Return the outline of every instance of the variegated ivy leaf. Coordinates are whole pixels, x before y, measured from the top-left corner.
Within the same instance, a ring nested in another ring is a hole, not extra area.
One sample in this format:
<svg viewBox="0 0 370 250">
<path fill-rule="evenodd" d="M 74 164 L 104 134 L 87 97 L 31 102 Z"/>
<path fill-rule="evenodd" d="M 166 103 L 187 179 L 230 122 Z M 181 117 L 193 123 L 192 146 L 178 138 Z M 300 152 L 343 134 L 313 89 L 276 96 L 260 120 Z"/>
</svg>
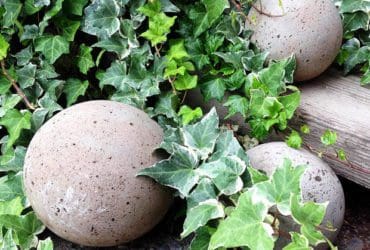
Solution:
<svg viewBox="0 0 370 250">
<path fill-rule="evenodd" d="M 207 159 L 214 149 L 217 139 L 219 135 L 219 118 L 214 107 L 207 115 L 205 115 L 201 121 L 195 124 L 191 125 L 187 125 L 180 129 L 185 146 L 192 148 L 199 155 L 201 159 Z"/>
<path fill-rule="evenodd" d="M 39 242 L 37 248 L 37 250 L 52 250 L 54 249 L 53 244 L 53 242 L 49 236 L 47 239 L 40 241 Z"/>
<path fill-rule="evenodd" d="M 163 160 L 159 162 L 152 167 L 141 170 L 138 175 L 140 176 L 143 175 L 151 177 L 159 183 L 173 188 L 180 192 L 181 195 L 185 197 L 189 195 L 190 190 L 198 183 L 199 177 L 195 170 L 199 162 L 197 154 L 191 149 L 184 147 L 180 145 L 175 145 L 173 155 L 167 160 Z"/>
<path fill-rule="evenodd" d="M 273 249 L 274 245 L 273 230 L 271 226 L 263 221 L 268 213 L 268 206 L 262 202 L 253 202 L 252 195 L 250 192 L 245 192 L 239 198 L 237 206 L 225 220 L 221 221 L 215 233 L 212 235 L 208 249 L 215 249 L 223 247 L 226 248 L 231 248 L 245 246 L 252 250 Z"/>
<path fill-rule="evenodd" d="M 104 38 L 111 36 L 118 31 L 120 27 L 120 23 L 119 18 L 121 10 L 120 6 L 116 0 L 94 0 L 89 6 L 85 8 L 84 13 L 85 13 L 83 21 L 82 30 L 87 33 L 93 35 Z"/>
<path fill-rule="evenodd" d="M 0 248 L 5 250 L 18 250 L 18 248 L 13 238 L 13 232 L 12 230 L 8 230 L 5 235 L 1 237 L 0 242 Z"/>
<path fill-rule="evenodd" d="M 201 227 L 207 224 L 207 222 L 213 219 L 221 218 L 225 216 L 224 209 L 223 205 L 216 199 L 210 199 L 205 201 L 200 202 L 197 206 L 188 209 L 186 218 L 184 224 L 183 228 L 183 232 L 181 234 L 182 239 L 187 236 Z"/>
<path fill-rule="evenodd" d="M 286 216 L 291 215 L 291 193 L 299 195 L 301 190 L 300 185 L 300 181 L 303 174 L 306 168 L 305 166 L 293 166 L 291 161 L 285 158 L 283 165 L 278 167 L 271 176 L 270 180 L 258 183 L 251 188 L 250 192 L 253 193 L 253 198 L 264 203 L 269 205 L 270 207 L 276 205 L 280 213 Z"/>
<path fill-rule="evenodd" d="M 14 151 L 12 148 L 8 150 L 3 154 L 0 157 L 0 172 L 4 172 L 9 171 L 17 172 L 23 169 L 24 160 L 26 152 L 26 148 L 22 146 L 17 146 Z"/>
<path fill-rule="evenodd" d="M 210 179 L 206 178 L 202 178 L 194 189 L 187 198 L 187 209 L 189 209 L 196 206 L 200 203 L 206 201 L 206 200 L 215 199 L 217 198 L 217 195 L 215 187 L 213 183 Z"/>
<path fill-rule="evenodd" d="M 23 187 L 22 180 L 22 174 L 21 172 L 17 174 L 12 176 L 4 176 L 0 178 L 0 201 L 7 201 L 12 200 L 17 197 L 24 197 Z"/>
<path fill-rule="evenodd" d="M 305 236 L 308 239 L 310 244 L 316 246 L 320 243 L 325 242 L 325 237 L 321 231 L 317 230 L 317 228 L 323 220 L 325 215 L 328 202 L 320 204 L 315 203 L 310 201 L 305 203 L 301 203 L 299 195 L 292 194 L 290 199 L 292 216 L 297 223 L 301 225 L 301 234 Z"/>
<path fill-rule="evenodd" d="M 313 248 L 309 246 L 309 242 L 307 238 L 303 235 L 300 234 L 296 232 L 292 232 L 290 233 L 291 237 L 291 241 L 293 241 L 283 248 L 283 250 L 312 250 Z"/>
<path fill-rule="evenodd" d="M 214 184 L 222 194 L 231 195 L 236 193 L 242 190 L 244 184 L 240 176 L 243 174 L 246 169 L 246 164 L 236 156 L 225 156 L 217 160 L 202 164 L 198 169 L 198 173 L 202 176 L 210 178 Z"/>
</svg>

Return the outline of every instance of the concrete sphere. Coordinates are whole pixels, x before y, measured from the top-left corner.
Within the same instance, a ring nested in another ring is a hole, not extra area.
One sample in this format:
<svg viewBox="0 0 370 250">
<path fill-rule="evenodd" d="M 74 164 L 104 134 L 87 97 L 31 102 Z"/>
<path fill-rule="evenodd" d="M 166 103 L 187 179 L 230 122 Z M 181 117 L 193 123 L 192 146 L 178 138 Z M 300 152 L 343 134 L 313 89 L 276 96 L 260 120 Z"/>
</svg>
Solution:
<svg viewBox="0 0 370 250">
<path fill-rule="evenodd" d="M 257 169 L 264 171 L 269 175 L 273 173 L 277 166 L 281 166 L 285 158 L 290 159 L 294 166 L 301 165 L 306 165 L 308 166 L 301 180 L 301 188 L 304 201 L 312 201 L 320 203 L 329 201 L 326 213 L 322 224 L 323 226 L 332 225 L 337 231 L 326 231 L 322 232 L 331 240 L 334 241 L 343 223 L 345 208 L 345 201 L 343 189 L 339 180 L 331 168 L 320 158 L 304 149 L 296 150 L 287 146 L 285 142 L 269 142 L 271 143 L 262 144 L 247 151 L 252 166 Z M 282 228 L 299 231 L 291 218 L 287 219 L 281 218 L 280 223 Z M 285 239 L 280 238 L 277 244 L 285 244 Z"/>
<path fill-rule="evenodd" d="M 249 17 L 256 20 L 248 27 L 255 32 L 251 39 L 262 49 L 270 52 L 269 59 L 281 59 L 289 56 L 294 53 L 297 60 L 297 69 L 295 75 L 295 81 L 301 81 L 308 80 L 317 77 L 327 69 L 333 62 L 342 44 L 343 30 L 341 19 L 339 13 L 332 0 L 282 0 L 283 8 L 280 7 L 277 0 L 260 0 L 255 3 L 256 8 L 260 8 L 261 2 L 263 12 L 274 15 L 274 17 L 262 14 L 252 8 Z"/>
<path fill-rule="evenodd" d="M 24 173 L 24 183 L 27 196 L 33 208 L 40 219 L 48 228 L 59 236 L 70 241 L 87 246 L 112 246 L 127 242 L 140 237 L 151 229 L 162 219 L 171 203 L 171 194 L 147 177 L 136 177 L 137 172 L 141 169 L 148 167 L 161 159 L 152 152 L 162 141 L 163 133 L 159 125 L 148 117 L 144 112 L 135 108 L 121 103 L 110 101 L 90 101 L 73 106 L 59 113 L 42 126 L 36 134 L 29 145 L 25 160 Z"/>
</svg>

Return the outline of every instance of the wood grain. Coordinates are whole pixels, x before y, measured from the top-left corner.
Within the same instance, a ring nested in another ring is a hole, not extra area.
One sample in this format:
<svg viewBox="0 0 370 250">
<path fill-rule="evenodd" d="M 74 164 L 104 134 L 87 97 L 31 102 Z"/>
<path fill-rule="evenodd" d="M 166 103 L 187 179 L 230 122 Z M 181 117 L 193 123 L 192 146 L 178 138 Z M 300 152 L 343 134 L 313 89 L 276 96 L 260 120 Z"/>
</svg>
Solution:
<svg viewBox="0 0 370 250">
<path fill-rule="evenodd" d="M 356 76 L 343 77 L 340 72 L 331 69 L 320 77 L 308 82 L 302 83 L 298 86 L 302 92 L 302 97 L 301 104 L 297 112 L 297 116 L 292 122 L 292 126 L 297 129 L 303 124 L 308 124 L 311 129 L 311 133 L 305 137 L 305 142 L 315 150 L 319 150 L 323 148 L 320 142 L 320 137 L 327 128 L 336 131 L 338 135 L 338 139 L 337 146 L 344 149 L 347 154 L 348 162 L 344 163 L 325 157 L 324 158 L 336 172 L 336 173 L 365 187 L 370 188 L 370 89 L 360 86 L 360 78 Z"/>
</svg>

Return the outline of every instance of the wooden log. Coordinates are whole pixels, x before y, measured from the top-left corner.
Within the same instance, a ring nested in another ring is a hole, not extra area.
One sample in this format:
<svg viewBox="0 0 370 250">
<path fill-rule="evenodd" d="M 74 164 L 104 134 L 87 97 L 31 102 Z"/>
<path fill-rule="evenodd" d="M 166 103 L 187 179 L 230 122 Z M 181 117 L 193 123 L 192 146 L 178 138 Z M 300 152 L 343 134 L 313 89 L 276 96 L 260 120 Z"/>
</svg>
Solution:
<svg viewBox="0 0 370 250">
<path fill-rule="evenodd" d="M 311 130 L 310 134 L 303 138 L 309 148 L 314 151 L 318 151 L 323 148 L 319 138 L 327 128 L 337 132 L 338 138 L 336 146 L 343 149 L 346 152 L 348 161 L 344 162 L 339 161 L 330 155 L 323 157 L 334 170 L 337 174 L 368 188 L 370 188 L 370 89 L 360 86 L 360 78 L 356 76 L 351 76 L 343 77 L 340 72 L 331 69 L 318 78 L 298 85 L 302 93 L 302 100 L 296 116 L 291 123 L 295 129 L 299 129 L 302 124 L 306 124 L 310 126 Z"/>
<path fill-rule="evenodd" d="M 370 89 L 360 86 L 360 78 L 356 76 L 351 76 L 343 77 L 340 72 L 330 69 L 321 76 L 311 81 L 297 84 L 301 91 L 302 98 L 300 107 L 297 111 L 296 117 L 292 120 L 290 125 L 298 131 L 303 124 L 309 125 L 311 130 L 310 134 L 304 136 L 304 141 L 311 151 L 317 152 L 323 149 L 320 139 L 321 135 L 328 129 L 337 132 L 338 136 L 336 147 L 343 149 L 347 153 L 348 162 L 342 162 L 337 159 L 333 151 L 322 157 L 327 161 L 337 174 L 370 189 Z M 200 106 L 206 111 L 210 110 L 212 107 L 216 107 L 218 114 L 222 120 L 227 114 L 227 109 L 218 102 L 214 100 L 204 103 L 199 90 L 194 90 L 189 92 L 186 103 L 192 106 Z M 236 124 L 240 126 L 240 132 L 244 133 L 248 133 L 249 128 L 242 117 L 238 115 L 224 121 L 232 124 Z M 284 133 L 277 135 L 273 135 L 266 141 L 284 140 L 286 136 Z"/>
</svg>

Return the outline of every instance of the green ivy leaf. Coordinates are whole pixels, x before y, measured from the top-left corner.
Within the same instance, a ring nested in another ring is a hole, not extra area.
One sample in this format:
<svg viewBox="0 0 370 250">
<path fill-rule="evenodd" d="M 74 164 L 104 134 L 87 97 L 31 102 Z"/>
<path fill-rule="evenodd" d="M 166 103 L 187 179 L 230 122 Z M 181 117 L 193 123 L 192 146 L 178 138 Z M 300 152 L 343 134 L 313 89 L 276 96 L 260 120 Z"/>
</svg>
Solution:
<svg viewBox="0 0 370 250">
<path fill-rule="evenodd" d="M 224 156 L 217 160 L 202 164 L 198 170 L 200 175 L 211 179 L 212 181 L 221 193 L 227 195 L 231 195 L 236 193 L 242 190 L 244 184 L 240 176 L 243 174 L 246 169 L 246 164 L 242 160 L 235 156 Z"/>
<path fill-rule="evenodd" d="M 252 187 L 251 191 L 254 196 L 252 197 L 259 197 L 259 199 L 264 199 L 266 204 L 270 207 L 276 205 L 280 213 L 286 216 L 291 215 L 291 194 L 300 194 L 300 181 L 303 174 L 306 168 L 305 166 L 293 166 L 291 161 L 285 158 L 283 165 L 278 167 L 274 172 L 272 176 L 269 181 L 262 182 L 258 183 Z"/>
<path fill-rule="evenodd" d="M 324 218 L 326 212 L 326 208 L 328 204 L 328 202 L 321 204 L 317 204 L 313 202 L 300 203 L 298 195 L 292 195 L 290 200 L 291 206 L 292 216 L 295 221 L 301 225 L 301 233 L 309 240 L 310 244 L 317 246 L 320 243 L 325 242 L 325 238 L 321 231 L 317 230 L 317 228 L 320 224 Z"/>
<path fill-rule="evenodd" d="M 128 57 L 131 51 L 129 47 L 129 45 L 127 41 L 118 36 L 113 35 L 113 36 L 108 39 L 105 39 L 94 44 L 93 47 L 97 47 L 102 48 L 106 50 L 111 52 L 115 52 L 120 58 L 121 59 Z"/>
<path fill-rule="evenodd" d="M 223 78 L 217 78 L 208 81 L 200 85 L 201 91 L 206 102 L 212 99 L 217 99 L 215 100 L 221 101 L 223 98 L 225 94 L 226 88 L 226 84 Z"/>
<path fill-rule="evenodd" d="M 0 35 L 0 60 L 2 60 L 7 57 L 7 52 L 9 48 L 9 44 L 1 34 Z"/>
<path fill-rule="evenodd" d="M 22 181 L 22 173 L 21 173 L 11 176 L 5 176 L 0 178 L 0 201 L 7 201 L 15 199 L 17 197 L 24 197 Z"/>
<path fill-rule="evenodd" d="M 7 150 L 4 154 L 0 156 L 0 172 L 9 171 L 17 172 L 23 169 L 25 155 L 26 153 L 26 148 L 21 146 L 17 146 L 15 150 L 11 149 Z"/>
<path fill-rule="evenodd" d="M 54 249 L 53 242 L 49 236 L 47 239 L 40 241 L 39 242 L 37 248 L 37 250 L 52 250 Z"/>
<path fill-rule="evenodd" d="M 303 141 L 300 135 L 297 131 L 293 130 L 292 131 L 290 135 L 289 135 L 285 141 L 289 147 L 291 147 L 297 149 L 301 148 Z"/>
<path fill-rule="evenodd" d="M 343 17 L 344 29 L 346 33 L 349 32 L 359 30 L 359 29 L 368 30 L 368 24 L 370 20 L 370 18 L 368 14 L 364 12 L 360 11 L 357 12 L 349 14 L 347 13 L 343 14 Z"/>
<path fill-rule="evenodd" d="M 0 215 L 0 224 L 14 231 L 16 235 L 16 242 L 24 249 L 29 249 L 36 246 L 37 242 L 37 238 L 36 235 L 40 233 L 44 230 L 45 226 L 37 218 L 33 211 L 29 213 L 21 216 L 13 215 Z"/>
<path fill-rule="evenodd" d="M 4 1 L 3 6 L 5 10 L 5 11 L 3 14 L 3 19 L 2 17 L 3 22 L 3 26 L 8 28 L 14 25 L 21 11 L 22 7 L 22 3 L 18 0 L 6 0 L 8 1 Z"/>
<path fill-rule="evenodd" d="M 81 44 L 80 47 L 79 53 L 77 56 L 77 66 L 78 66 L 81 73 L 86 74 L 89 70 L 90 69 L 95 66 L 95 64 L 91 54 L 92 48 L 89 47 L 84 44 Z"/>
<path fill-rule="evenodd" d="M 161 184 L 174 188 L 179 191 L 182 196 L 186 197 L 189 193 L 192 188 L 198 183 L 199 177 L 194 170 L 198 163 L 198 157 L 196 153 L 191 149 L 178 145 L 176 145 L 174 149 L 173 155 L 167 160 L 160 161 L 152 167 L 141 170 L 138 175 L 144 175 L 148 176 L 152 178 Z"/>
<path fill-rule="evenodd" d="M 290 233 L 292 242 L 283 248 L 283 250 L 312 250 L 311 246 L 310 248 L 308 239 L 303 235 L 300 234 L 296 232 L 292 232 Z"/>
<path fill-rule="evenodd" d="M 268 208 L 263 202 L 252 202 L 251 192 L 245 192 L 240 197 L 237 206 L 225 220 L 221 221 L 216 231 L 212 236 L 209 245 L 209 249 L 216 249 L 222 247 L 229 248 L 245 246 L 252 250 L 269 249 L 273 249 L 274 245 L 274 240 L 272 236 L 273 230 L 270 225 L 263 222 L 268 212 Z"/>
<path fill-rule="evenodd" d="M 83 12 L 85 5 L 90 1 L 88 0 L 64 0 L 63 9 L 66 13 L 72 14 L 77 16 L 81 16 L 83 13 Z"/>
<path fill-rule="evenodd" d="M 242 115 L 245 119 L 246 118 L 248 110 L 248 104 L 249 106 L 248 100 L 244 97 L 237 95 L 233 95 L 229 96 L 227 101 L 224 104 L 224 106 L 228 107 L 228 115 L 224 118 L 227 119 L 238 113 Z"/>
<path fill-rule="evenodd" d="M 192 109 L 188 106 L 186 105 L 182 105 L 178 113 L 178 115 L 182 117 L 182 124 L 185 125 L 186 125 L 202 117 L 203 116 L 203 112 L 201 108 L 199 107 Z"/>
<path fill-rule="evenodd" d="M 54 36 L 50 35 L 48 35 L 37 38 L 35 42 L 35 51 L 40 52 L 44 55 L 48 62 L 52 64 L 63 54 L 65 54 L 69 53 L 69 44 L 67 40 L 63 37 L 58 35 Z"/>
<path fill-rule="evenodd" d="M 71 42 L 74 41 L 75 35 L 81 24 L 81 23 L 82 22 L 69 19 L 63 16 L 56 19 L 55 20 L 56 25 L 63 31 L 63 37 L 65 37 L 67 41 Z"/>
<path fill-rule="evenodd" d="M 194 36 L 197 37 L 199 36 L 205 31 L 212 26 L 215 21 L 220 17 L 224 10 L 230 7 L 228 1 L 226 0 L 201 0 L 201 2 L 204 6 L 205 9 L 199 7 L 196 9 L 192 9 L 189 14 L 189 18 L 192 19 L 196 26 L 194 33 Z"/>
<path fill-rule="evenodd" d="M 22 130 L 25 129 L 29 129 L 31 128 L 31 124 L 30 122 L 31 118 L 31 114 L 29 111 L 21 112 L 16 109 L 11 109 L 7 111 L 7 112 L 4 116 L 0 118 L 0 125 L 1 125 L 5 126 L 9 134 L 9 138 L 6 147 L 8 149 L 11 147 L 20 136 Z"/>
<path fill-rule="evenodd" d="M 305 124 L 300 127 L 300 131 L 304 134 L 309 134 L 310 132 L 310 127 L 306 124 Z"/>
<path fill-rule="evenodd" d="M 64 90 L 63 90 L 66 95 L 67 101 L 67 106 L 70 106 L 77 101 L 78 97 L 81 96 L 85 95 L 85 93 L 89 85 L 89 82 L 86 80 L 82 82 L 81 80 L 74 78 L 69 78 L 66 83 Z"/>
<path fill-rule="evenodd" d="M 187 215 L 184 224 L 183 232 L 181 233 L 181 237 L 184 238 L 201 227 L 207 224 L 207 222 L 213 219 L 221 218 L 225 216 L 224 211 L 223 205 L 219 201 L 215 199 L 211 199 L 199 203 L 197 206 L 191 208 L 187 211 Z"/>
<path fill-rule="evenodd" d="M 322 136 L 320 138 L 322 143 L 326 146 L 330 146 L 335 144 L 337 140 L 337 133 L 333 131 L 330 130 L 326 130 Z"/>
<path fill-rule="evenodd" d="M 180 91 L 193 89 L 196 88 L 198 79 L 198 76 L 196 75 L 190 75 L 189 73 L 185 72 L 184 71 L 184 75 L 179 75 L 174 82 L 175 89 Z"/>
<path fill-rule="evenodd" d="M 20 66 L 24 66 L 29 63 L 33 56 L 32 46 L 29 46 L 24 49 L 23 49 L 14 55 L 14 56 L 17 60 L 17 65 Z M 1 45 L 0 47 L 2 47 Z"/>
<path fill-rule="evenodd" d="M 85 13 L 82 26 L 82 30 L 87 33 L 93 35 L 104 38 L 111 36 L 119 30 L 120 26 L 119 16 L 120 14 L 120 7 L 116 0 L 94 0 L 90 5 L 86 7 L 84 11 Z"/>
<path fill-rule="evenodd" d="M 27 64 L 21 68 L 16 70 L 16 71 L 18 78 L 18 82 L 21 88 L 24 89 L 30 87 L 35 83 L 36 71 L 37 66 L 31 63 L 29 63 Z"/>
<path fill-rule="evenodd" d="M 11 200 L 5 201 L 0 201 L 0 215 L 17 215 L 17 216 L 21 215 L 22 212 L 24 208 L 22 200 L 22 198 L 18 196 L 18 197 L 15 198 Z"/>
<path fill-rule="evenodd" d="M 341 13 L 354 13 L 358 11 L 369 12 L 370 10 L 370 2 L 369 2 L 366 0 L 341 0 L 341 2 L 340 9 Z"/>
<path fill-rule="evenodd" d="M 190 246 L 190 250 L 208 250 L 209 243 L 211 236 L 215 230 L 214 229 L 207 226 L 199 228 L 196 232 L 196 234 L 192 241 Z"/>
<path fill-rule="evenodd" d="M 205 115 L 201 121 L 195 124 L 191 125 L 187 125 L 180 129 L 183 139 L 185 146 L 189 147 L 193 150 L 199 155 L 202 160 L 208 158 L 209 154 L 213 152 L 219 133 L 218 127 L 219 125 L 219 119 L 217 115 L 216 110 L 214 108 L 206 115 Z"/>
<path fill-rule="evenodd" d="M 0 245 L 1 249 L 8 250 L 18 250 L 18 248 L 13 238 L 13 232 L 12 230 L 8 230 L 5 235 L 1 240 L 0 238 Z"/>
<path fill-rule="evenodd" d="M 189 55 L 186 50 L 184 44 L 184 40 L 182 39 L 177 39 L 175 40 L 170 40 L 170 48 L 166 55 L 169 61 L 174 59 L 177 60 L 181 60 L 181 59 L 189 57 Z"/>
</svg>

